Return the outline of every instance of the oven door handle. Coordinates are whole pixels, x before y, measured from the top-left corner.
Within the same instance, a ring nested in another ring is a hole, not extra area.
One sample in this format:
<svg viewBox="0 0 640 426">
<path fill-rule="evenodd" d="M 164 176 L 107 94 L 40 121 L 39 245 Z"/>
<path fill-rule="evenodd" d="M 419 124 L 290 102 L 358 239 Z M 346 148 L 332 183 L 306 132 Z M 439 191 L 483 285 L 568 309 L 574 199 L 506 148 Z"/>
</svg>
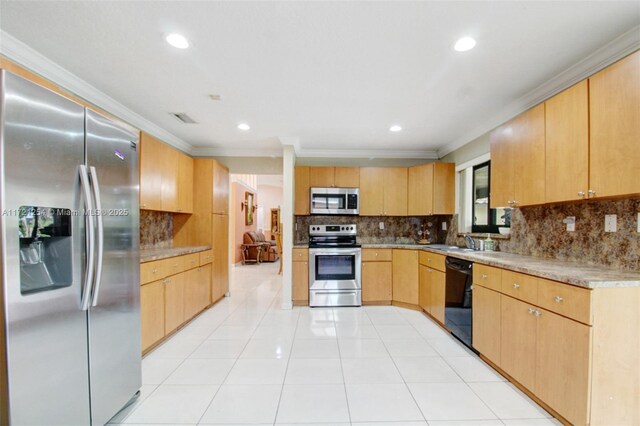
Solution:
<svg viewBox="0 0 640 426">
<path fill-rule="evenodd" d="M 340 249 L 332 248 L 309 248 L 309 255 L 361 255 L 361 248 L 350 249 L 352 248 L 338 248 Z"/>
<path fill-rule="evenodd" d="M 335 291 L 314 291 L 313 293 L 316 295 L 334 295 L 338 294 L 343 295 L 357 295 L 357 292 L 353 291 L 343 291 L 337 290 Z"/>
</svg>

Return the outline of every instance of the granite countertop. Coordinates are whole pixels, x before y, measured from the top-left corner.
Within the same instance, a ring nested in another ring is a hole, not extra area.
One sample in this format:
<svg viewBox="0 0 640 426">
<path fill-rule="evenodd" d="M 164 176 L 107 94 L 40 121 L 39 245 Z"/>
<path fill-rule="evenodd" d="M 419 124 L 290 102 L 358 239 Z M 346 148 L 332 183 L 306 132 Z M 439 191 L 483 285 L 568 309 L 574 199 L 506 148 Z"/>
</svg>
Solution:
<svg viewBox="0 0 640 426">
<path fill-rule="evenodd" d="M 140 252 L 140 262 L 143 263 L 183 255 L 209 250 L 211 249 L 211 246 L 190 246 L 188 247 L 171 247 L 163 248 L 141 249 Z"/>
<path fill-rule="evenodd" d="M 423 250 L 443 255 L 450 256 L 483 264 L 511 270 L 591 289 L 600 288 L 631 287 L 640 287 L 640 272 L 636 271 L 614 269 L 586 263 L 543 258 L 503 252 L 471 251 L 444 251 L 431 248 L 427 245 L 409 244 L 392 244 L 362 244 L 362 248 L 401 249 Z M 295 245 L 294 248 L 308 248 L 308 245 Z"/>
</svg>

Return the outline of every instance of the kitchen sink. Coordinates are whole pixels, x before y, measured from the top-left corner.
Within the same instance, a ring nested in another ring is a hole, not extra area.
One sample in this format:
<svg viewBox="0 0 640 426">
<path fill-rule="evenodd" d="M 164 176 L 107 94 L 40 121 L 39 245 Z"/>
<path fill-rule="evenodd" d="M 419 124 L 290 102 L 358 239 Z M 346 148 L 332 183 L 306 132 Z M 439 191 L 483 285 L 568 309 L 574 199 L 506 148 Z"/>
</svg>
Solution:
<svg viewBox="0 0 640 426">
<path fill-rule="evenodd" d="M 426 246 L 429 248 L 434 249 L 439 251 L 448 252 L 473 252 L 474 250 L 472 249 L 455 246 L 443 244 L 431 244 Z"/>
</svg>

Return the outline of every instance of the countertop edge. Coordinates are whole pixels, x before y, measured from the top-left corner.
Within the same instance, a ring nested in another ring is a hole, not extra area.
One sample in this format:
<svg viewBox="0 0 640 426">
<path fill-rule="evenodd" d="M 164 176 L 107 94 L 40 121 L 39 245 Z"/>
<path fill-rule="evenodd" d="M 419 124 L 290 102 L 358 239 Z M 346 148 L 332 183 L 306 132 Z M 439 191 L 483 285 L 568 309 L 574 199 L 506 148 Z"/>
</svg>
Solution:
<svg viewBox="0 0 640 426">
<path fill-rule="evenodd" d="M 211 250 L 212 246 L 191 246 L 187 247 L 176 247 L 162 248 L 144 249 L 140 249 L 140 264 L 145 263 L 188 254 L 198 253 L 204 251 Z"/>
<path fill-rule="evenodd" d="M 380 244 L 362 244 L 362 249 L 404 249 L 425 251 L 446 256 L 454 257 L 475 262 L 489 266 L 497 267 L 538 277 L 589 289 L 618 288 L 631 288 L 640 287 L 640 272 L 613 269 L 602 266 L 592 265 L 575 262 L 529 256 L 503 252 L 447 252 L 431 248 L 425 245 L 409 244 L 384 243 Z M 308 248 L 308 245 L 294 245 L 294 248 L 301 249 Z"/>
</svg>

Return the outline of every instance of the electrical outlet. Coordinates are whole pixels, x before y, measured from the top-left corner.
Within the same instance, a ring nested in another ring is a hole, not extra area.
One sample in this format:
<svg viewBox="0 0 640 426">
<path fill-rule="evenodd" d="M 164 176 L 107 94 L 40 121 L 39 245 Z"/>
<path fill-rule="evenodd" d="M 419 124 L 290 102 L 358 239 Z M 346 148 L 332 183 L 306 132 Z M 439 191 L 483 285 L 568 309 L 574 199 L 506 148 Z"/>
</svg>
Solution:
<svg viewBox="0 0 640 426">
<path fill-rule="evenodd" d="M 640 212 L 638 212 L 637 215 L 637 232 L 640 233 Z"/>
<path fill-rule="evenodd" d="M 609 214 L 611 215 L 605 215 L 605 232 L 617 232 L 617 215 L 613 214 Z"/>
<path fill-rule="evenodd" d="M 446 222 L 442 222 L 442 230 L 445 231 L 447 230 L 447 224 Z"/>
<path fill-rule="evenodd" d="M 384 222 L 379 222 L 379 228 L 380 230 L 384 230 Z"/>
<path fill-rule="evenodd" d="M 576 227 L 575 226 L 575 216 L 568 216 L 570 217 L 566 217 L 563 221 L 566 225 L 566 231 L 571 232 L 575 232 Z"/>
</svg>

